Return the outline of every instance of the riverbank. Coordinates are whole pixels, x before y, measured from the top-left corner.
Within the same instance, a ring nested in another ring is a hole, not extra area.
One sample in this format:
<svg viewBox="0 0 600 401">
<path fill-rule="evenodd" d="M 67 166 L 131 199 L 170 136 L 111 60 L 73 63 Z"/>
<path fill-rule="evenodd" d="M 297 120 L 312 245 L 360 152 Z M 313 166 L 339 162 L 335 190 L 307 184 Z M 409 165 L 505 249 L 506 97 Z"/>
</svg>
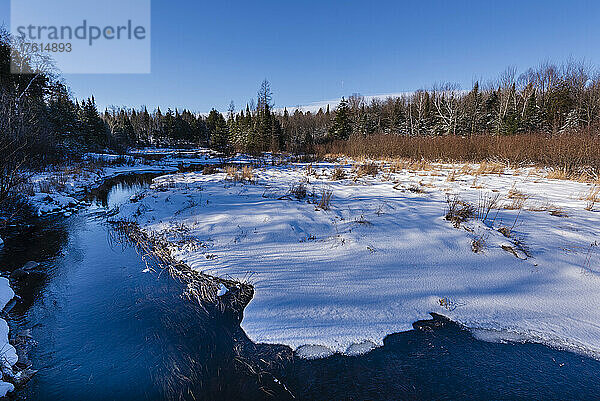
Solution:
<svg viewBox="0 0 600 401">
<path fill-rule="evenodd" d="M 600 329 L 594 322 L 600 320 L 596 306 L 600 299 L 600 273 L 596 249 L 598 216 L 593 184 L 548 178 L 549 171 L 533 168 L 512 169 L 492 164 L 381 163 L 340 160 L 335 163 L 263 165 L 253 168 L 232 167 L 225 169 L 173 174 L 156 179 L 151 188 L 120 208 L 115 219 L 138 223 L 142 230 L 170 242 L 173 257 L 202 273 L 249 282 L 255 287 L 255 295 L 245 311 L 242 327 L 253 341 L 288 345 L 305 357 L 324 356 L 337 352 L 351 355 L 379 347 L 387 334 L 409 330 L 415 321 L 426 318 L 431 311 L 449 317 L 486 338 L 535 341 L 596 356 L 600 355 Z M 448 212 L 464 208 L 464 218 Z"/>
<path fill-rule="evenodd" d="M 2 380 L 0 380 L 0 397 L 4 397 L 8 393 L 14 391 L 14 384 L 8 381 L 6 374 L 11 372 L 18 359 L 16 351 L 9 341 L 9 326 L 5 319 L 0 319 L 0 356 L 2 365 L 1 370 L 3 374 Z M 4 309 L 10 301 L 14 298 L 15 294 L 10 285 L 9 280 L 3 277 L 0 277 L 0 310 Z"/>
</svg>

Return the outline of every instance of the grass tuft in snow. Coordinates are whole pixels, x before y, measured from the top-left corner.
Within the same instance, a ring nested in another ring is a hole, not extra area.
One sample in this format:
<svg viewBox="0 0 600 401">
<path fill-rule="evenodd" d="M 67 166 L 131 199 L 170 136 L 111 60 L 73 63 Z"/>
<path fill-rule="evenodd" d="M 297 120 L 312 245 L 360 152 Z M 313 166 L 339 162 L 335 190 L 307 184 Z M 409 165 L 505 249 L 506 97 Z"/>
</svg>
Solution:
<svg viewBox="0 0 600 401">
<path fill-rule="evenodd" d="M 447 204 L 445 219 L 451 222 L 456 228 L 460 227 L 460 224 L 471 218 L 475 216 L 476 210 L 474 206 L 462 200 L 457 196 L 447 196 L 446 200 Z"/>
</svg>

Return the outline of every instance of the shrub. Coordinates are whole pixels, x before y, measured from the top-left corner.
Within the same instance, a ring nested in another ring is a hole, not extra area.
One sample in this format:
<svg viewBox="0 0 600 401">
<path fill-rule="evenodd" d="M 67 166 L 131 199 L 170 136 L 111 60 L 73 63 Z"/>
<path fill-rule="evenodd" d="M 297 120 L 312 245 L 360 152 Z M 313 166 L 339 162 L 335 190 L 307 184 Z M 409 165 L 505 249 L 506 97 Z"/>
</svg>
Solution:
<svg viewBox="0 0 600 401">
<path fill-rule="evenodd" d="M 562 175 L 578 177 L 585 171 L 588 176 L 597 177 L 600 173 L 600 148 L 598 144 L 600 136 L 597 130 L 591 130 L 574 133 L 565 133 L 554 135 L 538 134 L 534 133 L 513 135 L 493 135 L 485 134 L 466 136 L 453 135 L 412 137 L 405 135 L 372 135 L 362 138 L 357 136 L 348 141 L 338 141 L 317 146 L 318 153 L 344 155 L 355 158 L 362 157 L 389 159 L 405 158 L 417 161 L 464 162 L 480 163 L 485 161 L 493 163 L 484 167 L 478 166 L 482 173 L 500 172 L 500 164 L 492 162 L 501 161 L 512 165 L 531 164 L 563 170 Z"/>
</svg>

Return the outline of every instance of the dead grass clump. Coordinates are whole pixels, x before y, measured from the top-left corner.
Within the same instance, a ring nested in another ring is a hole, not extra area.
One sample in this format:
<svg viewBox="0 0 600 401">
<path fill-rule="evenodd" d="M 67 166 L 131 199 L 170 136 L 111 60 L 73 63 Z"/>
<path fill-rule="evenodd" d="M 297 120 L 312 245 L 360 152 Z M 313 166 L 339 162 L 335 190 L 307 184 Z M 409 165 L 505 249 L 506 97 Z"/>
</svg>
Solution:
<svg viewBox="0 0 600 401">
<path fill-rule="evenodd" d="M 297 184 L 293 184 L 290 189 L 289 192 L 293 197 L 299 200 L 305 199 L 307 197 L 308 193 L 306 186 L 304 183 L 299 183 Z"/>
<path fill-rule="evenodd" d="M 419 185 L 415 184 L 413 184 L 407 188 L 408 190 L 409 191 L 415 193 L 424 193 L 426 192 L 420 184 L 419 182 Z"/>
<path fill-rule="evenodd" d="M 583 199 L 583 200 L 587 201 L 586 205 L 585 210 L 592 211 L 594 207 L 597 202 L 600 202 L 600 186 L 595 186 L 591 188 L 589 192 Z"/>
<path fill-rule="evenodd" d="M 471 245 L 472 251 L 475 253 L 481 253 L 483 250 L 485 246 L 486 240 L 487 239 L 485 235 L 481 235 L 472 240 Z"/>
<path fill-rule="evenodd" d="M 525 204 L 525 198 L 514 198 L 511 203 L 506 204 L 502 207 L 506 210 L 520 210 L 524 208 Z"/>
<path fill-rule="evenodd" d="M 321 193 L 321 197 L 318 204 L 317 203 L 317 208 L 323 210 L 329 210 L 330 206 L 330 204 L 333 193 L 331 190 L 323 190 Z"/>
<path fill-rule="evenodd" d="M 331 180 L 341 180 L 345 178 L 346 176 L 346 174 L 344 170 L 340 167 L 336 167 L 332 172 L 331 176 Z"/>
<path fill-rule="evenodd" d="M 451 222 L 457 228 L 465 221 L 474 216 L 476 211 L 474 207 L 467 202 L 461 200 L 456 196 L 447 196 L 447 211 L 446 209 L 445 219 Z"/>
<path fill-rule="evenodd" d="M 549 210 L 550 215 L 557 217 L 568 217 L 568 214 L 562 209 L 558 207 L 551 207 Z"/>
<path fill-rule="evenodd" d="M 209 175 L 214 174 L 218 172 L 218 170 L 216 166 L 211 164 L 208 164 L 204 166 L 202 172 L 203 175 Z"/>
<path fill-rule="evenodd" d="M 379 165 L 375 163 L 365 163 L 363 164 L 362 164 L 356 168 L 356 174 L 358 178 L 368 175 L 372 176 L 376 176 L 379 172 Z"/>
<path fill-rule="evenodd" d="M 506 226 L 499 227 L 497 231 L 501 233 L 501 234 L 507 238 L 510 238 L 511 234 L 512 231 L 510 227 Z"/>
<path fill-rule="evenodd" d="M 406 167 L 407 163 L 402 161 L 396 161 L 392 163 L 391 164 L 389 168 L 390 173 L 399 173 L 403 171 Z"/>
<path fill-rule="evenodd" d="M 464 164 L 460 170 L 459 173 L 461 175 L 469 175 L 473 174 L 473 170 L 471 166 L 468 164 Z"/>
<path fill-rule="evenodd" d="M 235 166 L 226 166 L 225 170 L 228 178 L 232 179 L 236 180 L 235 179 L 238 175 L 238 168 Z"/>
<path fill-rule="evenodd" d="M 456 179 L 456 170 L 452 170 L 448 175 L 446 179 L 447 182 L 454 182 Z"/>
<path fill-rule="evenodd" d="M 546 176 L 547 179 L 551 179 L 568 180 L 569 178 L 569 173 L 564 169 L 553 169 L 553 170 L 549 172 Z"/>
<path fill-rule="evenodd" d="M 225 170 L 226 170 L 227 178 L 228 179 L 235 182 L 254 182 L 254 175 L 252 166 L 244 166 L 241 170 L 235 166 L 227 166 Z"/>
<path fill-rule="evenodd" d="M 497 209 L 499 201 L 499 194 L 497 193 L 481 194 L 480 192 L 477 210 L 477 218 L 485 223 L 488 218 L 489 214 L 492 209 Z"/>
<path fill-rule="evenodd" d="M 475 172 L 476 175 L 491 174 L 501 174 L 504 170 L 504 166 L 500 163 L 483 161 Z"/>
<path fill-rule="evenodd" d="M 251 166 L 244 166 L 242 169 L 242 174 L 241 172 L 242 179 L 250 182 L 254 180 L 254 176 L 253 167 Z"/>
<path fill-rule="evenodd" d="M 408 165 L 408 168 L 413 171 L 429 171 L 434 169 L 434 168 L 433 164 L 429 161 L 425 159 L 419 159 L 421 160 L 414 161 Z"/>
<path fill-rule="evenodd" d="M 514 185 L 509 191 L 507 195 L 508 198 L 511 199 L 522 199 L 526 200 L 530 197 L 519 190 L 518 191 Z"/>
</svg>

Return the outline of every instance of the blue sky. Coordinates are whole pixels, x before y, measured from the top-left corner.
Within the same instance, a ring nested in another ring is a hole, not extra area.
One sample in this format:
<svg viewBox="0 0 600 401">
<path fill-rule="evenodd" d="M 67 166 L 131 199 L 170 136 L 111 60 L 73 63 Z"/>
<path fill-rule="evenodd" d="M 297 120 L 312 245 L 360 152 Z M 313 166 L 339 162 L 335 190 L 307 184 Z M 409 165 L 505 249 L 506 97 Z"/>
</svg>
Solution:
<svg viewBox="0 0 600 401">
<path fill-rule="evenodd" d="M 455 82 L 468 89 L 474 80 L 493 78 L 508 66 L 515 66 L 519 71 L 545 60 L 563 61 L 570 57 L 600 66 L 600 1 L 504 1 L 500 2 L 450 1 L 405 2 L 397 1 L 312 1 L 206 2 L 194 0 L 152 0 L 152 73 L 147 75 L 65 75 L 74 95 L 81 98 L 94 94 L 101 107 L 111 104 L 138 107 L 142 105 L 187 108 L 196 111 L 209 111 L 213 106 L 224 112 L 232 99 L 239 108 L 254 96 L 263 78 L 270 79 L 277 107 L 292 106 L 336 98 L 357 92 L 365 95 L 400 92 L 429 87 L 437 82 Z M 9 25 L 9 0 L 1 0 L 0 20 Z"/>
</svg>

